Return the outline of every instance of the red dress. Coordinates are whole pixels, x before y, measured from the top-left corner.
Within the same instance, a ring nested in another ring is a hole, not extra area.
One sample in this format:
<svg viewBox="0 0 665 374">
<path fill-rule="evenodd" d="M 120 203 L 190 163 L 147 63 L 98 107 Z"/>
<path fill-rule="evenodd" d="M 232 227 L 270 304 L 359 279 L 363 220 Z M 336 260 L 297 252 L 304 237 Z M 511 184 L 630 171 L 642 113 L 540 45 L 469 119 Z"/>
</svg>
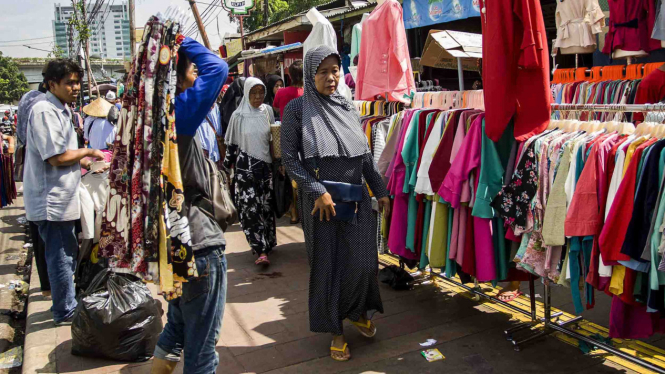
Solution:
<svg viewBox="0 0 665 374">
<path fill-rule="evenodd" d="M 519 142 L 543 131 L 549 124 L 551 99 L 548 46 L 545 27 L 539 0 L 509 0 L 493 1 L 479 0 L 485 13 L 481 15 L 483 34 L 483 79 L 486 116 L 486 135 L 496 142 L 501 137 L 510 120 L 514 119 L 514 135 Z"/>
<path fill-rule="evenodd" d="M 642 50 L 648 52 L 661 48 L 661 41 L 651 38 L 652 33 L 655 21 L 655 1 L 651 0 L 608 0 L 610 10 L 609 29 L 605 39 L 604 47 L 602 53 L 609 54 L 618 49 L 628 51 L 638 51 Z"/>
</svg>

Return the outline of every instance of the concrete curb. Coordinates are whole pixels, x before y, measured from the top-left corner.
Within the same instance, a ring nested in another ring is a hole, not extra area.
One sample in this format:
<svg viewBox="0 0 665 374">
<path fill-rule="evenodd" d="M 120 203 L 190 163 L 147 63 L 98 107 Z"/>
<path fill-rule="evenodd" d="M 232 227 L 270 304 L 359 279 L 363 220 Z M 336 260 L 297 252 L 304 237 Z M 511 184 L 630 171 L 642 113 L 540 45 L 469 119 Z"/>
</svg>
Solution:
<svg viewBox="0 0 665 374">
<path fill-rule="evenodd" d="M 57 346 L 57 330 L 50 314 L 51 300 L 45 300 L 41 294 L 41 288 L 35 260 L 33 259 L 31 274 L 28 303 L 27 304 L 27 312 L 23 364 L 22 373 L 26 374 L 39 373 L 57 373 L 55 350 Z"/>
</svg>

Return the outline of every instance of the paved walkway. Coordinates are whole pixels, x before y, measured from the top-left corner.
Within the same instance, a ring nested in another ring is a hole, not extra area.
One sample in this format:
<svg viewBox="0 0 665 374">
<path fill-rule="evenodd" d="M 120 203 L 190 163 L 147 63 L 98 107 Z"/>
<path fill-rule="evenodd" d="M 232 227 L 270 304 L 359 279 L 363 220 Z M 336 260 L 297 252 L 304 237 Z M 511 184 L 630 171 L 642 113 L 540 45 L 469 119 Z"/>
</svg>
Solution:
<svg viewBox="0 0 665 374">
<path fill-rule="evenodd" d="M 330 335 L 310 333 L 308 323 L 308 266 L 302 231 L 282 219 L 278 229 L 279 245 L 271 259 L 274 263 L 267 271 L 256 268 L 244 236 L 236 224 L 228 234 L 228 298 L 218 350 L 220 357 L 219 373 L 458 373 L 624 373 L 630 371 L 597 357 L 584 356 L 579 349 L 549 337 L 516 353 L 501 332 L 512 323 L 508 316 L 454 293 L 443 291 L 432 283 L 418 286 L 412 291 L 395 291 L 382 284 L 381 289 L 386 314 L 376 316 L 378 332 L 374 339 L 365 339 L 352 328 L 348 329 L 347 338 L 353 357 L 348 363 L 338 363 L 329 358 Z M 36 269 L 31 284 L 28 323 L 23 373 L 150 373 L 150 363 L 129 364 L 72 356 L 70 327 L 54 327 L 49 310 L 50 302 L 40 297 Z M 420 343 L 435 338 L 437 347 L 447 358 L 443 361 L 428 363 L 422 356 Z"/>
</svg>

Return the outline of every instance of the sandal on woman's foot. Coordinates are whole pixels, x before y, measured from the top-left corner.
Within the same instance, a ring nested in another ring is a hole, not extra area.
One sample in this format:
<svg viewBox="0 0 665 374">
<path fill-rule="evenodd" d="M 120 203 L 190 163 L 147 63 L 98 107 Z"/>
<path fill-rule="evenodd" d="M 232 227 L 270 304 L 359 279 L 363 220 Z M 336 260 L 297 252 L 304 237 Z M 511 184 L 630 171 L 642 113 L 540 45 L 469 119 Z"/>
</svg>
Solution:
<svg viewBox="0 0 665 374">
<path fill-rule="evenodd" d="M 351 321 L 351 322 L 364 337 L 368 338 L 372 338 L 376 335 L 377 329 L 375 325 L 370 321 L 372 320 L 366 320 L 366 323 L 357 322 Z"/>
<path fill-rule="evenodd" d="M 300 223 L 300 220 L 298 219 L 291 219 L 290 222 L 291 225 Z"/>
<path fill-rule="evenodd" d="M 265 266 L 270 265 L 270 261 L 269 261 L 267 256 L 265 255 L 261 255 L 255 262 L 256 265 L 263 265 Z"/>
<path fill-rule="evenodd" d="M 518 290 L 514 290 L 516 291 L 509 291 L 497 294 L 497 298 L 500 300 L 504 302 L 509 302 L 513 301 L 520 296 L 524 294 Z"/>
<path fill-rule="evenodd" d="M 337 361 L 348 361 L 351 357 L 350 352 L 348 349 L 348 344 L 344 342 L 344 346 L 342 348 L 338 348 L 331 345 L 330 349 L 331 353 L 331 358 Z"/>
</svg>

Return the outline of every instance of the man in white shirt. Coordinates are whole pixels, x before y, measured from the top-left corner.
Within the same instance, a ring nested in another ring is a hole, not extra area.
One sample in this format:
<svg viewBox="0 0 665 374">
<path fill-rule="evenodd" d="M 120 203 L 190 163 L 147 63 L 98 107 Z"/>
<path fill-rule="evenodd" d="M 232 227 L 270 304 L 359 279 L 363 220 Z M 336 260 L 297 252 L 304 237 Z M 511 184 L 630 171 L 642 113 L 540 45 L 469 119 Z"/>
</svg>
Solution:
<svg viewBox="0 0 665 374">
<path fill-rule="evenodd" d="M 24 173 L 24 197 L 27 220 L 37 224 L 40 236 L 45 243 L 45 254 L 51 287 L 53 304 L 52 311 L 56 325 L 67 324 L 71 321 L 77 305 L 73 280 L 78 250 L 78 242 L 75 233 L 75 221 L 80 218 L 80 204 L 78 189 L 81 178 L 81 166 L 88 167 L 91 162 L 87 157 L 100 160 L 104 159 L 103 153 L 95 149 L 79 149 L 77 136 L 72 120 L 72 113 L 67 104 L 74 103 L 80 91 L 80 84 L 83 74 L 81 67 L 71 59 L 57 59 L 49 62 L 44 74 L 49 90 L 46 94 L 46 100 L 35 103 L 32 109 L 26 131 L 26 155 Z"/>
</svg>

